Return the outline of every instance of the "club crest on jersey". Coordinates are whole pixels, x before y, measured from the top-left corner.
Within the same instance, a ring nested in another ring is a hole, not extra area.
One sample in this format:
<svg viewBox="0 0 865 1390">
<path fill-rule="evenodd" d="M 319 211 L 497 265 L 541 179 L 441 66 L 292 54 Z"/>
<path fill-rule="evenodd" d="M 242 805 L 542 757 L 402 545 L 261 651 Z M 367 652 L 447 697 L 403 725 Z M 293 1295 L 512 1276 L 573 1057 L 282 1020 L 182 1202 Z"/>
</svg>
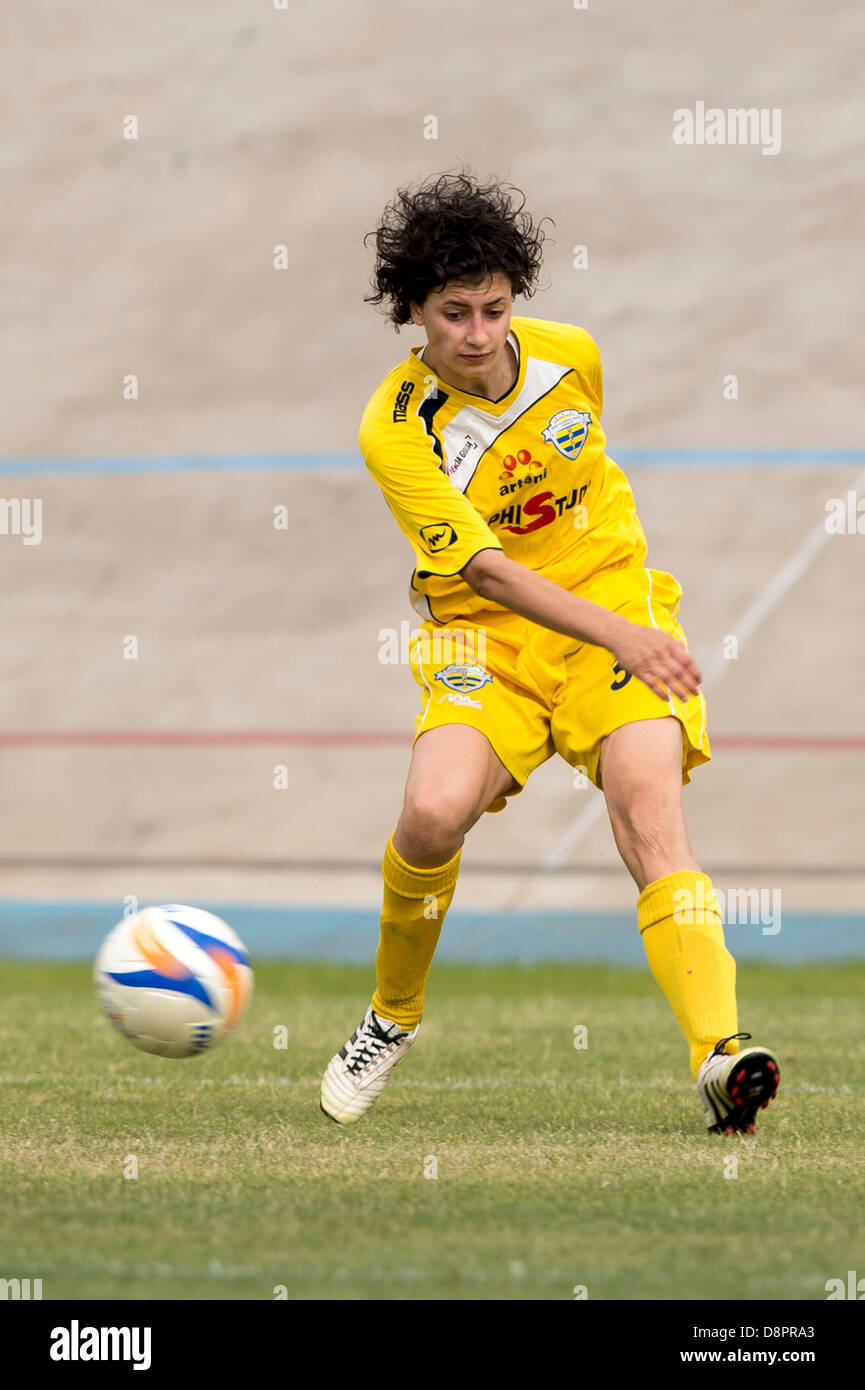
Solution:
<svg viewBox="0 0 865 1390">
<path fill-rule="evenodd" d="M 577 459 L 585 442 L 591 418 L 590 412 L 573 409 L 565 409 L 554 415 L 547 426 L 542 432 L 542 437 L 547 443 L 552 443 L 559 453 L 572 461 Z"/>
<path fill-rule="evenodd" d="M 485 671 L 480 666 L 466 663 L 458 663 L 449 665 L 434 674 L 434 680 L 439 681 L 449 689 L 458 692 L 476 691 L 486 684 L 492 682 L 493 676 Z"/>
</svg>

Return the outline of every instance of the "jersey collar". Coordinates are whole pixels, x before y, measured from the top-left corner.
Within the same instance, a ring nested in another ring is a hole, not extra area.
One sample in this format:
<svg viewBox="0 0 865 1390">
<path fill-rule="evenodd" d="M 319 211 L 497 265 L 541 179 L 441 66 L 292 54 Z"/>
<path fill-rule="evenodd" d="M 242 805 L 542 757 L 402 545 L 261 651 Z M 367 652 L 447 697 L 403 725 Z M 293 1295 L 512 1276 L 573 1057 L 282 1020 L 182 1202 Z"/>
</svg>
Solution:
<svg viewBox="0 0 865 1390">
<path fill-rule="evenodd" d="M 507 340 L 517 354 L 518 364 L 518 372 L 516 380 L 511 389 L 501 397 L 494 401 L 479 394 L 466 392 L 442 380 L 442 390 L 449 397 L 455 397 L 468 404 L 472 404 L 490 414 L 503 414 L 517 397 L 522 389 L 525 379 L 527 355 L 523 345 L 520 341 L 512 320 Z M 416 367 L 422 374 L 426 366 L 420 354 L 425 350 L 426 344 L 421 347 L 413 347 L 411 351 Z"/>
</svg>

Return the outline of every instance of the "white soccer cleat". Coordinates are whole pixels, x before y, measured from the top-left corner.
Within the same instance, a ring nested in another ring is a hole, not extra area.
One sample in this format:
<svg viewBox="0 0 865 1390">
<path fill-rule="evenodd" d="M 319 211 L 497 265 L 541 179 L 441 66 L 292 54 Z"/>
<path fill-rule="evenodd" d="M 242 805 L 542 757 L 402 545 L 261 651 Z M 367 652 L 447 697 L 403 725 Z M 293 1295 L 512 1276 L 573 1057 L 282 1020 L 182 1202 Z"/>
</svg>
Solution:
<svg viewBox="0 0 865 1390">
<path fill-rule="evenodd" d="M 701 1066 L 697 1078 L 698 1089 L 708 1131 L 714 1134 L 753 1133 L 757 1109 L 765 1109 L 777 1092 L 780 1076 L 777 1058 L 766 1048 L 751 1048 L 732 1054 L 724 1053 L 724 1046 L 731 1040 L 750 1039 L 751 1034 L 741 1033 L 720 1040 Z"/>
<path fill-rule="evenodd" d="M 330 1061 L 321 1083 L 320 1110 L 335 1122 L 345 1125 L 358 1121 L 379 1097 L 391 1072 L 417 1037 L 420 1023 L 410 1032 L 402 1030 L 398 1024 L 376 1015 L 370 1006 L 354 1034 Z"/>
</svg>

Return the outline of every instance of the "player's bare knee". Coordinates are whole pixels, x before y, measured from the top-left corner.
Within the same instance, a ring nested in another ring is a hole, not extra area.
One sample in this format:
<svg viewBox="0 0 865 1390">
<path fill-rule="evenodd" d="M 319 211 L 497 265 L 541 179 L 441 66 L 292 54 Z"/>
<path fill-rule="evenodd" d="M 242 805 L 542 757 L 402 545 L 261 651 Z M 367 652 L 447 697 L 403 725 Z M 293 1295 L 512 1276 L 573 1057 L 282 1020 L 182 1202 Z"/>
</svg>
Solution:
<svg viewBox="0 0 865 1390">
<path fill-rule="evenodd" d="M 649 792 L 643 795 L 635 794 L 626 804 L 618 806 L 613 817 L 617 839 L 621 845 L 623 840 L 635 853 L 647 852 L 651 854 L 659 854 L 674 848 L 680 837 L 679 817 L 670 814 L 670 810 L 661 803 Z"/>
<path fill-rule="evenodd" d="M 464 797 L 444 788 L 407 792 L 400 823 L 402 836 L 428 851 L 434 849 L 455 853 L 462 843 L 467 830 L 477 818 L 477 813 Z"/>
</svg>

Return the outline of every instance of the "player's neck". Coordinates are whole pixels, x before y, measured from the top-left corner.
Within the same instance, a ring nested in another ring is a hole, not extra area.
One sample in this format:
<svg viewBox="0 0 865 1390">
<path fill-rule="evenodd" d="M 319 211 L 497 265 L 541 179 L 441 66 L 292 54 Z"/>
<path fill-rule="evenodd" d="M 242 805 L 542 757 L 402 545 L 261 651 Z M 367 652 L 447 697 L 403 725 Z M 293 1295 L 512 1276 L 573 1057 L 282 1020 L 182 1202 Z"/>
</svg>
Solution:
<svg viewBox="0 0 865 1390">
<path fill-rule="evenodd" d="M 470 378 L 439 364 L 428 343 L 424 348 L 422 362 L 434 371 L 441 381 L 467 394 L 474 395 L 493 401 L 499 400 L 513 389 L 519 375 L 519 361 L 514 346 L 507 340 L 502 351 L 488 373 Z"/>
</svg>

